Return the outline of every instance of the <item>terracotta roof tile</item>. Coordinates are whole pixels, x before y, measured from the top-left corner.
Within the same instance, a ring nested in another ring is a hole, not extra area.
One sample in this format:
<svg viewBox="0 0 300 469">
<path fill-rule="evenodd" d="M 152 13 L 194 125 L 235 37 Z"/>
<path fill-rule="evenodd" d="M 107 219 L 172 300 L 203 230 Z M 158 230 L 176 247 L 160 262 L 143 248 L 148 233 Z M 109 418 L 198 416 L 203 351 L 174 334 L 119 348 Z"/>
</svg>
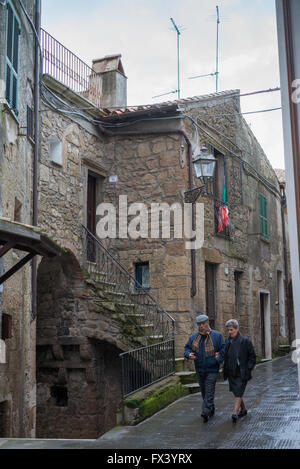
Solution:
<svg viewBox="0 0 300 469">
<path fill-rule="evenodd" d="M 193 102 L 204 101 L 208 99 L 221 98 L 226 96 L 230 96 L 239 95 L 239 90 L 231 90 L 229 91 L 225 91 L 203 95 L 186 98 L 178 100 L 168 101 L 152 104 L 146 105 L 128 106 L 125 108 L 111 108 L 103 110 L 107 113 L 107 116 L 120 115 L 142 111 L 162 110 L 163 108 L 167 108 L 171 106 L 178 106 L 183 105 L 188 103 L 189 104 Z"/>
</svg>

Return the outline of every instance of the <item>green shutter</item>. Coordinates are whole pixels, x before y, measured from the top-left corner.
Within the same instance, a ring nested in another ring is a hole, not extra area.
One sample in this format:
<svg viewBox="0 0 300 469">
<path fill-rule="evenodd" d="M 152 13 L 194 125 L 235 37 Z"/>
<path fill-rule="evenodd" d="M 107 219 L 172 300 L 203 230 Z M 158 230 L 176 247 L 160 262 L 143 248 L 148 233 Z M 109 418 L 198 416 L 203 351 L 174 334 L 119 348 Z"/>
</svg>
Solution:
<svg viewBox="0 0 300 469">
<path fill-rule="evenodd" d="M 259 193 L 258 197 L 259 203 L 259 207 L 260 225 L 260 229 L 261 237 L 264 239 L 268 239 L 269 236 L 268 229 L 267 206 L 267 200 L 265 196 L 263 194 Z"/>
<path fill-rule="evenodd" d="M 18 78 L 19 64 L 19 47 L 20 25 L 19 21 L 10 3 L 7 3 L 7 13 L 6 20 L 7 18 L 6 37 L 6 79 L 5 77 L 6 87 L 5 96 L 8 103 L 10 107 L 14 109 L 17 113 Z"/>
</svg>

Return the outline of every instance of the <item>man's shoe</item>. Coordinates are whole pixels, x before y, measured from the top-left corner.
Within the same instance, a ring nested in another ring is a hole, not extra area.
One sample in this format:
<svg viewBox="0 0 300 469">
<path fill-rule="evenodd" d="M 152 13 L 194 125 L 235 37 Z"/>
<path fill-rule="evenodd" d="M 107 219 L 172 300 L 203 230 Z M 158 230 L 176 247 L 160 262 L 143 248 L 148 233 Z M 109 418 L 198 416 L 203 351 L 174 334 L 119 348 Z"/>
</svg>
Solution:
<svg viewBox="0 0 300 469">
<path fill-rule="evenodd" d="M 231 416 L 233 423 L 236 423 L 238 419 L 238 416 L 236 414 L 232 414 L 232 418 Z"/>
<path fill-rule="evenodd" d="M 203 422 L 206 423 L 207 423 L 209 418 L 208 415 L 204 414 L 201 414 L 202 419 L 203 417 Z"/>
<path fill-rule="evenodd" d="M 214 416 L 215 412 L 215 408 L 213 408 L 210 412 L 209 416 L 211 417 Z"/>
<path fill-rule="evenodd" d="M 239 413 L 238 412 L 238 417 L 241 418 L 247 415 L 247 410 L 242 411 L 241 409 Z"/>
</svg>

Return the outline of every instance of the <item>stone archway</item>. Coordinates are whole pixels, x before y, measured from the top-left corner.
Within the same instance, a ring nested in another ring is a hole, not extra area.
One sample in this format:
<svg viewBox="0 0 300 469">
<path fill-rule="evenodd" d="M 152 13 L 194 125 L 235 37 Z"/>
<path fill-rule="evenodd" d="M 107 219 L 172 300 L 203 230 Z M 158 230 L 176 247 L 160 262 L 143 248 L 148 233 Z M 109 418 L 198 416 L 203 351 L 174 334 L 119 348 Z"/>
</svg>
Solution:
<svg viewBox="0 0 300 469">
<path fill-rule="evenodd" d="M 121 400 L 121 365 L 119 353 L 125 350 L 118 340 L 120 332 L 113 321 L 102 313 L 94 303 L 93 293 L 84 280 L 83 272 L 74 254 L 69 251 L 52 259 L 43 259 L 38 270 L 37 356 L 37 438 L 97 438 L 116 425 L 116 416 Z"/>
</svg>

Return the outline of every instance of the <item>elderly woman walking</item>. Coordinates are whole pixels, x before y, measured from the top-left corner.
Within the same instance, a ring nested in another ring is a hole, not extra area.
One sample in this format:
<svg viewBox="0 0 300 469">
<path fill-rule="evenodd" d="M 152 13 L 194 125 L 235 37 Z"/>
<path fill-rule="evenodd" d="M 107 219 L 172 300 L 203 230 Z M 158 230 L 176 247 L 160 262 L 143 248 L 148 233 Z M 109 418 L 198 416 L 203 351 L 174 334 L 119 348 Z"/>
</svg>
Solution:
<svg viewBox="0 0 300 469">
<path fill-rule="evenodd" d="M 254 368 L 256 363 L 256 355 L 251 341 L 240 333 L 238 320 L 232 319 L 225 323 L 226 325 L 228 336 L 226 343 L 224 366 L 224 379 L 229 381 L 229 390 L 235 395 L 234 410 L 232 416 L 232 421 L 235 423 L 239 417 L 243 417 L 248 413 L 244 402 L 243 397 L 247 383 L 251 378 L 251 372 Z"/>
</svg>

